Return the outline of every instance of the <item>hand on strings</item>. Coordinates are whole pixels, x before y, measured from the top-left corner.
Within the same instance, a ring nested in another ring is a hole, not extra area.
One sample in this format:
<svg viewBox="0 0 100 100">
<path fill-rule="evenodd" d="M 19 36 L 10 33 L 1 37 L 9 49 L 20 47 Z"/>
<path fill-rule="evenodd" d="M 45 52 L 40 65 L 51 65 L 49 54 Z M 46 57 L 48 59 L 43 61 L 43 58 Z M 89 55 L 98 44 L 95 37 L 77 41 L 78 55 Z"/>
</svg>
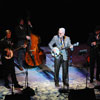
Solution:
<svg viewBox="0 0 100 100">
<path fill-rule="evenodd" d="M 29 40 L 30 40 L 30 36 L 26 36 L 26 39 Z"/>
<path fill-rule="evenodd" d="M 24 70 L 22 67 L 18 68 L 22 71 Z"/>
<path fill-rule="evenodd" d="M 73 51 L 74 50 L 74 46 L 72 44 L 70 47 L 71 51 Z"/>
<path fill-rule="evenodd" d="M 92 42 L 91 45 L 92 46 L 96 46 L 96 42 Z"/>
<path fill-rule="evenodd" d="M 26 48 L 27 46 L 27 44 L 24 44 L 23 48 Z"/>
<path fill-rule="evenodd" d="M 70 48 L 73 48 L 73 45 L 71 45 Z"/>
<path fill-rule="evenodd" d="M 11 53 L 9 48 L 6 48 L 5 51 L 7 51 L 7 54 L 6 54 L 8 57 L 11 56 Z"/>
<path fill-rule="evenodd" d="M 53 52 L 56 53 L 56 49 L 53 49 Z"/>
</svg>

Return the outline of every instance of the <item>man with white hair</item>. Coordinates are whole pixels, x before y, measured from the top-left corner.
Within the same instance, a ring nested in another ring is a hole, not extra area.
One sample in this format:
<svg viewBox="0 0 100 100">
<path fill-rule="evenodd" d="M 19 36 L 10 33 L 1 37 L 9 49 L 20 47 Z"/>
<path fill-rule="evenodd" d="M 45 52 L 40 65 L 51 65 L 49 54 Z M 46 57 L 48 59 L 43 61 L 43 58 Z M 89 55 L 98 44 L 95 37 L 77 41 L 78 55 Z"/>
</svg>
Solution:
<svg viewBox="0 0 100 100">
<path fill-rule="evenodd" d="M 48 44 L 51 50 L 56 54 L 57 50 L 54 46 L 53 48 L 54 43 L 59 50 L 60 50 L 60 54 L 59 55 L 55 57 L 54 64 L 55 78 L 54 76 L 55 86 L 58 87 L 59 87 L 59 72 L 61 64 L 62 64 L 62 71 L 63 69 L 62 74 L 63 84 L 64 88 L 66 85 L 68 87 L 69 86 L 68 81 L 68 50 L 66 49 L 71 48 L 73 49 L 73 44 L 72 46 L 71 41 L 69 37 L 67 36 L 65 36 L 65 28 L 59 28 L 58 33 L 58 35 L 55 35 L 49 43 L 50 44 Z"/>
</svg>

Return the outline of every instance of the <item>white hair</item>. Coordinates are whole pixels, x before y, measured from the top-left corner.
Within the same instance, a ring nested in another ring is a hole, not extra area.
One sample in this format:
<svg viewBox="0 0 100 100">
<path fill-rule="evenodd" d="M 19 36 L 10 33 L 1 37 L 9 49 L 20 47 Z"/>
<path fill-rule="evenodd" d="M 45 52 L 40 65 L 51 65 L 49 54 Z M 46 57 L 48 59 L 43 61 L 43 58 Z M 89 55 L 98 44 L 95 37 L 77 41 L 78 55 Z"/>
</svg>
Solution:
<svg viewBox="0 0 100 100">
<path fill-rule="evenodd" d="M 60 32 L 65 34 L 65 28 L 59 28 L 59 30 Z"/>
</svg>

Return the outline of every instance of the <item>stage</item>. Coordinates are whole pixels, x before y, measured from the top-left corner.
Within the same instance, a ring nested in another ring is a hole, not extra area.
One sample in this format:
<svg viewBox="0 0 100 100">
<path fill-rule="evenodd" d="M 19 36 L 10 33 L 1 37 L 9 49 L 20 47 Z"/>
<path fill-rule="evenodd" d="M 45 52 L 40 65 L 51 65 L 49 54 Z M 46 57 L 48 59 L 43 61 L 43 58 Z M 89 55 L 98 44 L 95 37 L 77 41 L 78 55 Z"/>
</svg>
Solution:
<svg viewBox="0 0 100 100">
<path fill-rule="evenodd" d="M 63 88 L 62 81 L 62 66 L 60 69 L 60 78 L 59 76 L 60 82 L 60 86 L 59 88 L 55 87 L 54 80 L 54 59 L 51 55 L 50 50 L 48 47 L 41 47 L 41 49 L 43 49 L 46 55 L 46 62 L 38 67 L 39 66 L 32 68 L 26 68 L 22 71 L 20 71 L 16 66 L 16 75 L 19 82 L 19 84 L 24 86 L 23 89 L 19 90 L 20 89 L 14 89 L 14 93 L 19 93 L 24 89 L 25 89 L 27 85 L 26 84 L 26 71 L 28 71 L 28 86 L 34 90 L 35 91 L 35 95 L 30 97 L 33 100 L 66 100 L 64 99 L 68 100 L 68 96 L 70 92 L 70 90 L 77 90 L 89 88 L 94 90 L 96 98 L 99 98 L 100 94 L 100 91 L 98 89 L 94 89 L 95 84 L 96 85 L 99 85 L 100 83 L 95 80 L 94 80 L 93 84 L 90 84 L 89 81 L 89 65 L 88 67 L 86 58 L 88 57 L 88 50 L 89 50 L 87 46 L 83 44 L 76 47 L 75 46 L 75 50 L 72 52 L 72 56 L 70 55 L 72 57 L 69 62 L 69 93 L 61 93 L 60 95 L 59 89 Z M 11 95 L 12 91 L 11 89 L 8 89 L 4 87 L 4 83 L 2 78 L 0 81 L 0 100 L 4 100 L 5 96 L 7 95 Z M 80 55 L 79 52 L 81 50 L 87 50 L 86 54 Z M 88 95 L 87 93 L 87 97 L 88 99 Z"/>
</svg>

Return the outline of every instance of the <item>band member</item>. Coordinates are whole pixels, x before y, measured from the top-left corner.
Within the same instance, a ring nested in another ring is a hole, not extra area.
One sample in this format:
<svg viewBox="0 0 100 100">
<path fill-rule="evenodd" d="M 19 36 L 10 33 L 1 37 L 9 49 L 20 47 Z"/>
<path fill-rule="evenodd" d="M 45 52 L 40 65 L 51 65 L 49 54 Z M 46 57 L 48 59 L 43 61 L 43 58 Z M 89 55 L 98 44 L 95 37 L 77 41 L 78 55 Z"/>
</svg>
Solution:
<svg viewBox="0 0 100 100">
<path fill-rule="evenodd" d="M 18 39 L 17 44 L 18 48 L 19 47 L 23 45 L 23 48 L 19 49 L 18 52 L 18 63 L 20 67 L 24 68 L 24 63 L 23 63 L 25 59 L 23 58 L 25 58 L 25 54 L 27 45 L 27 40 L 30 40 L 30 37 L 27 31 L 27 27 L 25 25 L 24 19 L 20 19 L 19 24 L 16 28 L 15 30 L 17 41 Z"/>
<path fill-rule="evenodd" d="M 1 38 L 0 44 L 1 56 L 1 60 L 3 67 L 3 69 L 4 73 L 3 71 L 4 75 L 5 87 L 10 88 L 9 83 L 9 78 L 8 80 L 9 75 L 11 75 L 12 83 L 13 83 L 15 88 L 21 88 L 24 86 L 20 86 L 18 83 L 15 72 L 15 71 L 14 56 L 12 55 L 14 55 L 13 52 L 14 43 L 11 37 L 11 31 L 10 30 L 6 30 L 6 35 L 2 40 Z"/>
<path fill-rule="evenodd" d="M 58 33 L 58 35 L 55 35 L 52 39 L 49 44 L 49 46 L 54 53 L 58 52 L 56 51 L 57 50 L 53 48 L 54 43 L 57 47 L 57 49 L 58 47 L 61 53 L 61 55 L 57 57 L 55 57 L 54 65 L 55 77 L 54 75 L 55 86 L 58 87 L 59 87 L 59 72 L 61 64 L 62 66 L 62 71 L 63 69 L 62 74 L 63 78 L 62 76 L 63 82 L 63 86 L 69 86 L 68 81 L 68 53 L 67 49 L 70 48 L 74 49 L 73 48 L 73 44 L 72 46 L 71 41 L 69 37 L 67 36 L 65 36 L 65 28 L 59 28 Z"/>
<path fill-rule="evenodd" d="M 99 78 L 100 72 L 100 27 L 98 27 L 100 26 L 96 27 L 95 31 L 92 33 L 90 33 L 88 41 L 88 43 L 90 47 L 90 83 L 93 83 L 93 79 L 95 78 L 94 75 L 94 69 L 96 64 L 96 80 L 99 81 L 100 81 L 100 76 Z"/>
</svg>

